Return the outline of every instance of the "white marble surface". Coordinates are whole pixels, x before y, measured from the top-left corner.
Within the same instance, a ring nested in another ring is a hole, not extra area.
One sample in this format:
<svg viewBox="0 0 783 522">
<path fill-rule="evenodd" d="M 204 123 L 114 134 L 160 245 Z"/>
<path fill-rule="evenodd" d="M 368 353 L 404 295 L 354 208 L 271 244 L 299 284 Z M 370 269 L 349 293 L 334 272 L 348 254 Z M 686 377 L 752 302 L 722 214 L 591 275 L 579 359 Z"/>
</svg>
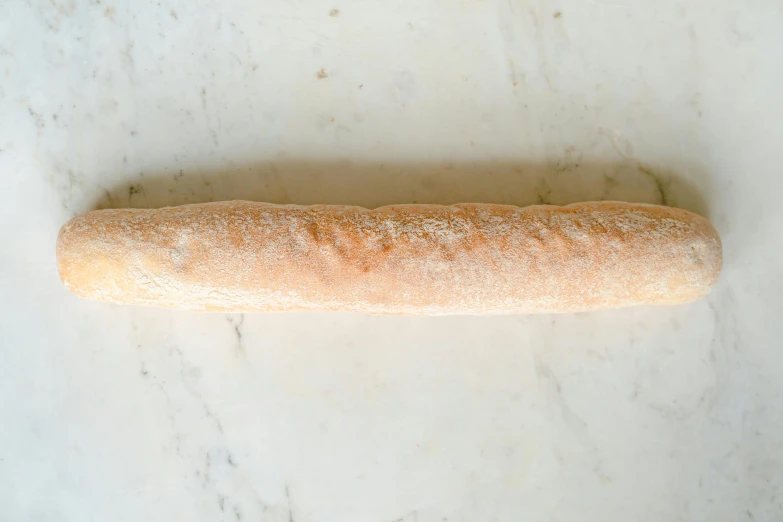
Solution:
<svg viewBox="0 0 783 522">
<path fill-rule="evenodd" d="M 347 0 L 5 0 L 0 3 L 0 367 L 0 519 L 10 521 L 477 522 L 482 521 L 778 521 L 783 519 L 783 268 L 783 177 L 783 3 L 771 0 L 555 0 L 398 0 L 394 2 Z M 215 315 L 113 306 L 79 300 L 60 287 L 53 248 L 59 227 L 73 215 L 96 207 L 152 206 L 234 198 L 301 203 L 483 202 L 560 203 L 603 198 L 666 203 L 708 214 L 725 240 L 725 271 L 710 298 L 691 305 L 554 316 L 422 319 L 335 314 Z"/>
</svg>

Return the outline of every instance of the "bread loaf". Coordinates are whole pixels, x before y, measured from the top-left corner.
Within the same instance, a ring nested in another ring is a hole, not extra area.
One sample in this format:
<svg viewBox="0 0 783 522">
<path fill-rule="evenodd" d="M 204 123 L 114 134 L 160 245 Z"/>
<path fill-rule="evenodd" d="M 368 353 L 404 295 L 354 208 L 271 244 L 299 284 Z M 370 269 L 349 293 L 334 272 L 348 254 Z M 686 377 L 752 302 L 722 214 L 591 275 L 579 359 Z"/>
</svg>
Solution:
<svg viewBox="0 0 783 522">
<path fill-rule="evenodd" d="M 612 202 L 579 203 L 567 206 L 532 206 L 523 208 L 498 204 L 394 205 L 371 210 L 354 206 L 304 206 L 232 201 L 156 209 L 118 209 L 93 211 L 70 220 L 61 230 L 56 244 L 59 275 L 69 291 L 86 298 L 116 303 L 228 312 L 259 312 L 305 310 L 353 311 L 366 313 L 423 315 L 575 312 L 638 305 L 662 305 L 689 302 L 706 295 L 718 278 L 722 262 L 721 241 L 708 220 L 686 211 L 661 206 Z"/>
</svg>

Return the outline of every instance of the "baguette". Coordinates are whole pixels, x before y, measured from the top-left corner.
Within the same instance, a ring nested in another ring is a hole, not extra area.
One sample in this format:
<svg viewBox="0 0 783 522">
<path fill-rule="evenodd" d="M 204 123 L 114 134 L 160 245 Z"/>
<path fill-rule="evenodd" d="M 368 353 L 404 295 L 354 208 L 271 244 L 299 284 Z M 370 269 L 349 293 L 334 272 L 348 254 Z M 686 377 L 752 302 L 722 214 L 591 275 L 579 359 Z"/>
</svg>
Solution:
<svg viewBox="0 0 783 522">
<path fill-rule="evenodd" d="M 226 312 L 258 312 L 312 310 L 415 315 L 537 313 L 575 312 L 639 305 L 665 305 L 689 302 L 705 296 L 718 278 L 722 263 L 721 241 L 708 220 L 684 210 L 653 205 L 612 202 L 581 203 L 565 206 L 537 205 L 523 208 L 499 204 L 393 205 L 370 210 L 354 206 L 319 205 L 305 206 L 232 201 L 153 209 L 115 209 L 94 211 L 74 218 L 62 227 L 57 240 L 57 269 L 66 288 L 84 298 L 116 303 Z"/>
</svg>

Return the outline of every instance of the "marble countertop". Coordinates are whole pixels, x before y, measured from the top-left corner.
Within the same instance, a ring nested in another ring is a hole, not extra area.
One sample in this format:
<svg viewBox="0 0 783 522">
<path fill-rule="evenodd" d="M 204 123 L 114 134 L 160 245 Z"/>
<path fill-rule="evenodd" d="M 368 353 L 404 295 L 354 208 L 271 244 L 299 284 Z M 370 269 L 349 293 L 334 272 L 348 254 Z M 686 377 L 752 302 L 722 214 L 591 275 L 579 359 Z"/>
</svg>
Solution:
<svg viewBox="0 0 783 522">
<path fill-rule="evenodd" d="M 783 5 L 780 1 L 502 0 L 314 0 L 224 1 L 6 0 L 0 3 L 0 311 L 0 519 L 11 521 L 513 522 L 518 521 L 775 521 L 783 519 L 783 269 L 783 176 Z M 724 240 L 725 270 L 709 298 L 690 305 L 553 316 L 406 318 L 338 314 L 219 315 L 116 306 L 80 300 L 62 289 L 53 252 L 58 228 L 73 215 L 95 208 L 159 206 L 236 198 L 287 203 L 342 203 L 369 206 L 405 202 L 567 203 L 598 198 L 663 203 L 709 216 Z"/>
</svg>

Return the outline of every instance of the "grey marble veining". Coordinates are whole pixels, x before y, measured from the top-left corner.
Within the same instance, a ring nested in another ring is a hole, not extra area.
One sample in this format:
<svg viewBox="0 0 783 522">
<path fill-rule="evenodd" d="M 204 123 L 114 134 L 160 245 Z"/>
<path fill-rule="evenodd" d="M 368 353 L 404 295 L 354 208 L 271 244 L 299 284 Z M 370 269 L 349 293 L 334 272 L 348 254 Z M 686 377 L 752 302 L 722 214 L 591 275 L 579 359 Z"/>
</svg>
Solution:
<svg viewBox="0 0 783 522">
<path fill-rule="evenodd" d="M 781 233 L 783 113 L 783 7 L 774 0 L 749 2 L 600 0 L 547 3 L 517 0 L 360 2 L 356 0 L 138 2 L 55 0 L 7 0 L 0 5 L 0 271 L 0 520 L 375 522 L 574 521 L 773 521 L 783 519 L 783 390 Z M 337 203 L 376 206 L 390 203 L 482 201 L 523 205 L 609 199 L 670 204 L 711 218 L 724 240 L 725 270 L 713 294 L 693 305 L 553 316 L 406 318 L 334 314 L 221 315 L 122 307 L 79 300 L 61 288 L 53 251 L 58 228 L 73 215 L 95 208 L 150 207 L 238 198 L 283 203 Z"/>
</svg>

